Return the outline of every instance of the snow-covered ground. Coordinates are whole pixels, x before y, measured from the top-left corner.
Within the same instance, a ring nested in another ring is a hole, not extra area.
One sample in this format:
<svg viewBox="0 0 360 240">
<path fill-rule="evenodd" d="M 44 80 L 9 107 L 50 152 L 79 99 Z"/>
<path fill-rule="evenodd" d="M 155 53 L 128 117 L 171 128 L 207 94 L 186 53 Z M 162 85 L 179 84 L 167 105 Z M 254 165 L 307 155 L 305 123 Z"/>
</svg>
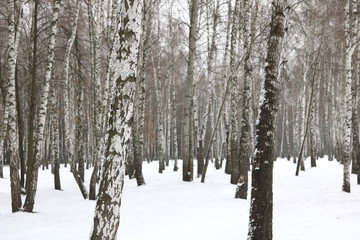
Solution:
<svg viewBox="0 0 360 240">
<path fill-rule="evenodd" d="M 202 184 L 198 179 L 190 183 L 181 182 L 181 170 L 173 173 L 171 165 L 162 175 L 157 173 L 158 164 L 155 162 L 150 164 L 144 163 L 144 175 L 148 185 L 137 188 L 135 180 L 126 180 L 121 209 L 121 221 L 117 239 L 126 240 L 184 240 L 225 240 L 246 239 L 248 223 L 249 207 L 249 201 L 234 199 L 235 186 L 229 184 L 229 176 L 224 174 L 222 170 L 217 171 L 209 166 L 206 183 Z M 318 167 L 311 169 L 307 160 L 307 172 L 301 172 L 299 177 L 294 177 L 295 165 L 284 159 L 279 159 L 275 162 L 274 173 L 274 240 L 317 240 L 321 239 L 334 240 L 360 240 L 360 232 L 358 228 L 360 221 L 360 185 L 356 185 L 356 176 L 352 175 L 351 181 L 353 193 L 349 194 L 341 192 L 342 176 L 342 166 L 336 162 L 330 162 L 325 159 L 318 160 Z M 0 240 L 77 240 L 88 239 L 91 228 L 95 202 L 83 199 L 67 167 L 61 169 L 61 178 L 63 191 L 53 190 L 53 178 L 49 170 L 44 171 L 40 170 L 39 177 L 39 185 L 34 214 L 22 213 L 12 214 L 10 209 L 9 168 L 4 168 L 5 179 L 0 179 Z M 88 183 L 90 171 L 86 171 Z"/>
</svg>

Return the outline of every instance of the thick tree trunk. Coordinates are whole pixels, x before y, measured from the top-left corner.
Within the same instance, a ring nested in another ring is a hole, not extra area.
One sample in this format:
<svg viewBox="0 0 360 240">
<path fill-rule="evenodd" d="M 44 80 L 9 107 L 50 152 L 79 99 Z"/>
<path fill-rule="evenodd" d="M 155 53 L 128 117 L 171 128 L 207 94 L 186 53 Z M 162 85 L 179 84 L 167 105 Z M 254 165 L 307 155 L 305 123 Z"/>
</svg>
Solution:
<svg viewBox="0 0 360 240">
<path fill-rule="evenodd" d="M 111 240 L 116 239 L 116 235 L 119 224 L 121 195 L 124 182 L 125 164 L 126 154 L 131 134 L 131 123 L 133 120 L 133 97 L 134 97 L 138 57 L 138 49 L 140 40 L 142 11 L 142 1 L 134 0 L 123 0 L 121 6 L 122 12 L 120 22 L 121 26 L 119 31 L 120 43 L 119 54 L 117 58 L 120 63 L 120 68 L 124 71 L 119 71 L 117 75 L 119 75 L 116 82 L 116 93 L 110 114 L 108 136 L 106 146 L 106 152 L 99 192 L 94 219 L 94 225 L 90 240 Z"/>
<path fill-rule="evenodd" d="M 284 27 L 285 17 L 284 12 L 286 4 L 286 0 L 274 0 L 272 7 L 272 14 L 270 26 L 270 33 L 268 41 L 268 50 L 266 59 L 265 76 L 265 80 L 260 98 L 259 107 L 258 120 L 256 126 L 256 134 L 254 158 L 252 178 L 251 200 L 249 225 L 248 240 L 271 240 L 273 235 L 272 225 L 273 215 L 273 195 L 272 191 L 273 179 L 273 164 L 275 124 L 275 120 L 277 109 L 280 83 L 279 82 L 278 71 L 282 41 L 284 34 Z"/>
</svg>

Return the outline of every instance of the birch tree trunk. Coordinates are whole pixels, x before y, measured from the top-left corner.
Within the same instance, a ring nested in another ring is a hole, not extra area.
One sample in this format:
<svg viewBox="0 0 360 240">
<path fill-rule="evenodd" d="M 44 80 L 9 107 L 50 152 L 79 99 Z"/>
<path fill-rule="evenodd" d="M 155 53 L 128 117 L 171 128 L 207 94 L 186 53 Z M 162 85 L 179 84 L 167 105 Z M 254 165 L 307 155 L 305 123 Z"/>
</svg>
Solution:
<svg viewBox="0 0 360 240">
<path fill-rule="evenodd" d="M 77 81 L 75 93 L 76 93 L 76 103 L 77 107 L 76 109 L 77 113 L 75 117 L 76 131 L 75 136 L 75 140 L 76 156 L 78 164 L 78 174 L 83 182 L 85 181 L 85 161 L 84 157 L 85 155 L 84 146 L 85 142 L 84 129 L 85 124 L 84 119 L 85 118 L 84 113 L 84 95 L 82 87 L 82 80 L 78 77 Z M 81 75 L 81 70 L 79 70 L 79 74 Z"/>
<path fill-rule="evenodd" d="M 157 172 L 162 173 L 165 168 L 165 144 L 164 123 L 164 111 L 165 111 L 163 98 L 162 97 L 163 88 L 162 84 L 160 68 L 161 55 L 159 53 L 158 56 L 157 62 L 155 62 L 154 58 L 152 59 L 153 63 L 153 70 L 154 76 L 155 90 L 156 100 L 158 107 L 157 111 L 157 115 L 158 145 L 159 168 Z M 155 54 L 153 53 L 152 57 Z"/>
<path fill-rule="evenodd" d="M 35 126 L 34 125 L 36 113 L 36 99 L 37 77 L 37 72 L 38 62 L 37 64 L 38 53 L 37 49 L 38 43 L 38 21 L 39 15 L 38 17 L 39 7 L 39 0 L 34 0 L 32 6 L 33 10 L 32 25 L 32 52 L 30 68 L 31 68 L 31 91 L 28 122 L 28 130 L 27 153 L 27 172 L 32 172 L 34 164 L 35 159 L 34 158 L 34 135 L 35 129 L 34 131 Z M 26 191 L 29 187 L 29 181 L 30 179 L 27 174 L 26 181 Z"/>
<path fill-rule="evenodd" d="M 357 77 L 354 81 L 352 85 L 352 115 L 353 135 L 353 139 L 352 143 L 353 143 L 352 149 L 353 163 L 354 161 L 353 167 L 355 168 L 355 172 L 353 173 L 357 174 L 357 184 L 360 184 L 360 153 L 359 132 L 359 111 L 358 113 L 359 105 L 359 94 L 360 84 L 359 77 L 360 72 L 358 70 L 357 73 Z M 358 58 L 357 60 L 359 64 L 359 57 L 360 53 L 358 47 Z"/>
<path fill-rule="evenodd" d="M 236 46 L 237 42 L 236 40 L 237 36 L 238 20 L 237 22 L 240 5 L 240 1 L 236 0 L 235 7 L 233 15 L 231 36 L 230 51 L 230 82 L 231 86 L 230 87 L 231 91 L 230 102 L 231 115 L 230 120 L 230 135 L 229 139 L 230 143 L 230 159 L 232 168 L 231 171 L 231 184 L 237 184 L 240 176 L 239 172 L 238 151 L 237 135 L 238 135 L 237 129 L 238 113 L 237 115 L 238 109 L 238 86 L 239 88 L 238 78 L 236 72 L 237 71 L 236 62 L 237 57 L 236 50 Z"/>
<path fill-rule="evenodd" d="M 305 122 L 307 117 L 306 114 L 306 88 L 308 72 L 309 64 L 307 60 L 306 61 L 307 56 L 305 59 L 304 65 L 303 82 L 303 86 L 301 100 L 301 105 L 299 113 L 300 135 L 299 142 L 299 146 L 301 149 L 302 145 L 303 139 L 305 139 L 305 134 L 306 136 L 305 129 L 306 124 Z M 305 167 L 304 160 L 305 162 L 304 155 L 301 155 L 301 158 L 298 158 L 297 168 L 299 168 L 300 167 L 302 171 L 305 171 Z M 299 152 L 301 151 L 300 149 Z"/>
<path fill-rule="evenodd" d="M 57 190 L 61 190 L 60 173 L 59 151 L 59 128 L 58 107 L 58 92 L 54 82 L 52 86 L 50 102 L 51 110 L 50 108 L 51 113 L 50 118 L 51 118 L 50 122 L 51 130 L 52 130 L 51 135 L 51 143 L 52 141 L 51 147 L 52 145 L 51 150 L 53 158 L 53 164 L 54 184 L 54 188 Z"/>
<path fill-rule="evenodd" d="M 193 139 L 193 110 L 194 106 L 193 102 L 194 94 L 193 84 L 194 80 L 194 70 L 196 49 L 197 33 L 198 18 L 199 4 L 199 0 L 191 0 L 190 22 L 189 45 L 188 65 L 186 79 L 185 101 L 184 110 L 184 119 L 183 152 L 183 172 L 182 177 L 183 181 L 193 181 L 193 146 L 194 148 Z"/>
<path fill-rule="evenodd" d="M 151 18 L 152 10 L 150 5 L 145 1 L 143 6 L 142 33 L 141 45 L 140 49 L 139 70 L 139 75 L 137 84 L 136 113 L 136 120 L 134 123 L 135 132 L 136 132 L 134 141 L 135 141 L 134 167 L 135 171 L 135 176 L 138 186 L 145 185 L 145 180 L 142 171 L 142 163 L 144 159 L 144 133 L 145 111 L 145 99 L 146 77 L 146 67 L 148 51 L 150 47 L 150 35 L 152 23 Z"/>
<path fill-rule="evenodd" d="M 17 128 L 18 142 L 17 140 L 18 148 L 18 156 L 20 160 L 20 179 L 21 191 L 25 193 L 25 175 L 26 169 L 23 143 L 24 137 L 24 129 L 22 116 L 21 111 L 20 100 L 21 96 L 19 96 L 19 86 L 17 65 L 16 63 L 15 72 L 15 90 L 16 106 Z M 24 16 L 23 10 L 24 5 L 24 1 L 20 0 L 19 2 L 18 0 L 18 17 L 15 31 L 16 31 L 15 45 L 16 51 L 18 49 L 20 38 L 21 32 L 19 30 L 23 28 Z M 1 143 L 1 139 L 0 137 L 0 141 Z M 1 150 L 0 153 L 1 155 Z"/>
<path fill-rule="evenodd" d="M 216 42 L 218 23 L 220 19 L 219 13 L 220 5 L 220 1 L 218 0 L 215 3 L 214 10 L 210 12 L 210 1 L 207 1 L 207 17 L 212 16 L 212 28 L 210 33 L 210 21 L 208 24 L 207 22 L 208 42 L 207 71 L 207 77 L 208 81 L 207 86 L 207 104 L 205 110 L 203 121 L 200 130 L 198 142 L 198 155 L 197 159 L 198 161 L 198 165 L 197 172 L 199 177 L 202 174 L 204 162 L 203 157 L 204 159 L 205 135 L 207 133 L 211 133 L 213 128 L 213 122 L 215 117 L 214 100 L 214 94 L 215 90 L 214 83 L 214 61 L 216 53 Z M 211 40 L 209 39 L 211 34 Z"/>
<path fill-rule="evenodd" d="M 227 100 L 226 103 L 225 109 L 223 115 L 223 120 L 225 133 L 226 137 L 224 137 L 226 144 L 225 143 L 226 147 L 225 153 L 226 153 L 225 173 L 227 174 L 231 174 L 231 170 L 230 149 L 229 139 L 230 131 L 229 123 L 228 118 L 229 120 L 228 113 L 228 98 L 226 97 Z M 233 1 L 228 1 L 228 24 L 226 30 L 226 39 L 225 48 L 224 52 L 223 65 L 227 64 L 229 60 L 228 58 L 229 46 L 229 41 L 231 33 L 230 29 L 232 29 L 232 25 L 231 27 L 232 21 L 232 9 L 231 2 Z M 228 69 L 226 68 L 226 76 L 228 75 L 227 73 Z"/>
<path fill-rule="evenodd" d="M 64 68 L 63 66 L 64 72 L 63 74 L 64 76 L 63 97 L 64 101 L 64 111 L 65 133 L 64 137 L 66 149 L 66 157 L 70 162 L 71 168 L 74 178 L 78 185 L 83 197 L 86 199 L 87 197 L 87 192 L 86 188 L 78 174 L 76 169 L 74 159 L 73 161 L 74 153 L 74 135 L 72 129 L 72 122 L 70 96 L 71 96 L 70 91 L 70 86 L 71 84 L 69 80 L 70 60 L 71 50 L 75 40 L 77 28 L 79 14 L 80 8 L 80 4 L 79 0 L 76 0 L 76 11 L 74 19 L 72 19 L 71 24 L 71 34 L 68 40 L 65 52 L 64 63 Z"/>
<path fill-rule="evenodd" d="M 104 105 L 103 98 L 103 94 L 101 80 L 101 48 L 100 50 L 101 42 L 102 27 L 101 25 L 103 16 L 102 9 L 103 1 L 95 1 L 94 6 L 90 5 L 87 7 L 94 8 L 95 12 L 95 16 L 93 15 L 91 16 L 89 25 L 92 26 L 94 25 L 94 29 L 90 27 L 89 31 L 93 31 L 91 35 L 92 37 L 91 41 L 92 43 L 91 53 L 93 64 L 92 62 L 93 70 L 92 79 L 94 87 L 94 123 L 95 127 L 94 132 L 94 140 L 95 144 L 94 153 L 94 166 L 90 182 L 90 189 L 89 200 L 96 200 L 96 183 L 98 179 L 99 167 L 101 164 L 103 137 L 104 137 L 103 126 L 103 116 L 104 114 L 103 109 L 107 110 Z M 110 57 L 111 59 L 111 52 Z"/>
<path fill-rule="evenodd" d="M 303 106 L 305 113 L 304 111 L 303 115 L 308 117 L 303 119 L 304 122 L 302 128 L 303 135 L 301 139 L 297 165 L 295 175 L 298 176 L 299 174 L 300 167 L 302 168 L 300 160 L 304 158 L 305 152 L 305 144 L 308 132 L 308 130 L 311 120 L 311 112 L 312 106 L 315 101 L 315 96 L 314 98 L 315 92 L 316 71 L 317 69 L 318 59 L 321 49 L 322 43 L 320 43 L 320 45 L 316 53 L 316 57 L 312 60 L 310 66 L 308 67 L 312 67 L 311 72 L 311 83 L 309 103 L 308 107 L 306 110 L 306 105 Z M 315 52 L 311 54 L 312 56 Z"/>
<path fill-rule="evenodd" d="M 345 10 L 345 32 L 346 44 L 345 69 L 346 73 L 345 96 L 345 123 L 344 150 L 344 158 L 343 162 L 344 166 L 343 178 L 343 182 L 342 191 L 350 193 L 350 173 L 351 151 L 351 129 L 352 125 L 351 121 L 352 115 L 352 94 L 351 90 L 353 78 L 352 74 L 353 68 L 352 57 L 354 52 L 356 48 L 356 44 L 355 40 L 358 41 L 357 26 L 357 20 L 358 16 L 357 9 L 357 0 L 349 0 L 346 5 Z M 352 22 L 350 16 L 350 8 L 352 4 Z"/>
<path fill-rule="evenodd" d="M 251 108 L 250 105 L 251 101 L 252 83 L 251 79 L 252 77 L 251 52 L 251 45 L 250 20 L 251 6 L 248 0 L 243 0 L 244 18 L 244 24 L 243 28 L 244 38 L 244 51 L 246 55 L 245 57 L 244 70 L 244 79 L 243 102 L 242 118 L 241 127 L 240 147 L 239 152 L 239 170 L 240 176 L 237 183 L 238 184 L 235 195 L 236 198 L 247 199 L 248 181 L 249 157 L 250 127 Z"/>
<path fill-rule="evenodd" d="M 310 104 L 310 117 L 309 115 L 310 121 L 310 146 L 310 153 L 311 163 L 311 167 L 316 167 L 317 150 L 316 131 L 316 98 L 315 96 L 309 104 Z M 315 81 L 314 85 L 314 89 L 311 91 L 314 91 L 314 96 L 317 94 L 317 88 L 316 79 L 312 80 Z"/>
<path fill-rule="evenodd" d="M 284 34 L 285 11 L 286 0 L 274 0 L 272 6 L 272 13 L 270 27 L 270 34 L 268 40 L 268 48 L 266 60 L 265 74 L 265 78 L 260 98 L 258 118 L 256 126 L 256 133 L 254 159 L 252 170 L 252 180 L 251 199 L 248 240 L 271 240 L 273 235 L 272 227 L 273 209 L 273 195 L 272 191 L 273 179 L 273 172 L 275 121 L 278 105 L 278 97 L 280 89 L 280 83 L 278 73 L 282 41 Z"/>
<path fill-rule="evenodd" d="M 178 145 L 177 140 L 178 142 L 177 130 L 177 126 L 176 107 L 176 85 L 175 78 L 171 73 L 170 77 L 171 83 L 171 124 L 173 139 L 172 138 L 173 146 L 173 150 L 174 166 L 173 170 L 176 171 L 178 170 L 178 164 L 177 166 L 178 156 Z M 174 62 L 173 58 L 171 62 L 174 63 Z M 174 55 L 172 52 L 172 59 Z"/>
<path fill-rule="evenodd" d="M 24 211 L 28 212 L 32 212 L 34 205 L 37 186 L 38 174 L 39 167 L 41 158 L 40 149 L 43 143 L 45 126 L 46 114 L 49 96 L 50 81 L 51 79 L 53 67 L 55 59 L 55 51 L 54 53 L 57 30 L 57 22 L 60 5 L 61 0 L 54 0 L 53 5 L 53 10 L 51 24 L 51 30 L 49 42 L 49 46 L 47 64 L 45 72 L 45 77 L 43 85 L 38 116 L 38 120 L 39 122 L 35 134 L 35 157 L 32 168 L 28 168 L 27 175 L 29 179 L 29 183 L 27 191 L 27 194 L 24 205 Z"/>
<path fill-rule="evenodd" d="M 111 240 L 116 239 L 116 235 L 119 224 L 120 216 L 120 207 L 121 197 L 124 181 L 125 165 L 131 133 L 131 124 L 133 120 L 133 100 L 136 80 L 138 56 L 138 50 L 141 32 L 142 6 L 142 0 L 123 0 L 121 4 L 121 10 L 123 11 L 119 20 L 120 26 L 119 32 L 120 40 L 120 45 L 117 58 L 120 64 L 120 71 L 115 75 L 119 75 L 116 82 L 116 93 L 110 114 L 108 136 L 104 164 L 102 170 L 102 177 L 100 185 L 99 194 L 95 209 L 94 224 L 90 239 L 95 240 Z"/>
<path fill-rule="evenodd" d="M 20 179 L 21 191 L 25 193 L 25 181 L 26 165 L 25 158 L 24 143 L 25 131 L 23 122 L 23 118 L 21 113 L 21 109 L 19 91 L 19 81 L 17 72 L 16 70 L 15 77 L 15 81 L 16 101 L 16 111 L 17 119 L 18 139 L 18 148 L 20 163 Z M 21 21 L 17 26 L 22 25 Z M 18 41 L 19 37 L 18 36 L 16 41 Z M 0 142 L 2 142 L 1 139 L 3 138 L 0 138 Z M 1 166 L 1 162 L 0 160 L 0 164 Z M 15 45 L 18 46 L 18 44 Z"/>
<path fill-rule="evenodd" d="M 12 212 L 18 212 L 21 208 L 21 204 L 20 185 L 18 156 L 17 155 L 18 151 L 17 147 L 16 128 L 16 104 L 15 77 L 17 57 L 17 50 L 15 26 L 15 11 L 14 6 L 15 4 L 13 0 L 7 0 L 8 10 L 8 37 L 7 41 L 8 49 L 8 64 L 7 62 L 8 73 L 7 92 L 5 108 L 7 108 L 8 115 L 9 131 L 9 142 L 8 140 L 9 147 L 10 169 L 11 197 Z M 22 6 L 20 7 L 21 11 L 22 11 Z M 19 39 L 19 33 L 17 37 Z M 20 4 L 22 5 L 22 0 Z"/>
</svg>

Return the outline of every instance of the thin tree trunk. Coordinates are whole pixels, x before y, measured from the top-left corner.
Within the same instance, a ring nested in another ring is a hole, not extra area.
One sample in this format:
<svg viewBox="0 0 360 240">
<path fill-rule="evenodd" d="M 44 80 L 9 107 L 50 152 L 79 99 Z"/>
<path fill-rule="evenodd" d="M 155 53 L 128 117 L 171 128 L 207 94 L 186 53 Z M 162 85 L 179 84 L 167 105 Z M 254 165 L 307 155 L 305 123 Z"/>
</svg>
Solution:
<svg viewBox="0 0 360 240">
<path fill-rule="evenodd" d="M 237 111 L 238 113 L 238 86 L 239 88 L 238 78 L 236 73 L 237 69 L 236 65 L 236 46 L 237 42 L 236 40 L 237 36 L 238 20 L 237 22 L 240 5 L 240 1 L 236 0 L 235 7 L 233 15 L 231 36 L 230 45 L 230 77 L 229 75 L 231 87 L 230 88 L 231 93 L 230 98 L 230 108 L 231 112 L 230 123 L 230 135 L 229 139 L 230 143 L 230 159 L 232 168 L 231 171 L 231 184 L 237 184 L 240 176 L 239 168 L 238 155 L 238 133 L 237 128 L 238 116 Z"/>
<path fill-rule="evenodd" d="M 20 105 L 19 88 L 17 72 L 16 70 L 15 78 L 15 82 L 16 100 L 17 123 L 18 133 L 18 147 L 20 163 L 20 185 L 24 192 L 25 188 L 25 180 L 26 166 L 24 149 L 23 145 L 24 137 L 24 129 L 23 122 Z"/>
<path fill-rule="evenodd" d="M 298 176 L 299 175 L 299 171 L 301 167 L 301 163 L 300 159 L 303 159 L 305 144 L 309 126 L 310 124 L 310 115 L 312 104 L 314 101 L 315 90 L 314 87 L 316 79 L 316 73 L 318 61 L 318 59 L 321 49 L 322 43 L 320 43 L 320 45 L 317 51 L 315 58 L 313 62 L 313 68 L 311 74 L 312 74 L 311 79 L 311 91 L 309 101 L 309 105 L 307 110 L 305 104 L 304 106 L 304 110 L 307 111 L 303 114 L 307 116 L 306 123 L 304 118 L 303 131 L 302 129 L 303 133 L 301 140 L 297 164 L 296 171 L 295 175 Z"/>
<path fill-rule="evenodd" d="M 70 93 L 70 86 L 71 84 L 69 80 L 70 60 L 71 50 L 75 40 L 79 13 L 79 1 L 77 0 L 77 5 L 75 18 L 73 20 L 71 24 L 72 29 L 70 37 L 68 40 L 65 52 L 64 63 L 64 83 L 63 90 L 64 98 L 63 96 L 64 102 L 64 118 L 65 132 L 64 137 L 66 153 L 66 157 L 67 161 L 70 161 L 71 170 L 73 174 L 74 178 L 78 185 L 81 193 L 84 198 L 87 198 L 87 193 L 86 188 L 83 183 L 76 169 L 74 159 L 73 160 L 74 154 L 74 140 L 73 133 L 71 125 L 71 115 L 70 96 L 69 91 Z"/>
<path fill-rule="evenodd" d="M 195 56 L 196 52 L 197 31 L 199 6 L 199 0 L 192 0 L 191 4 L 190 19 L 189 47 L 189 54 L 187 72 L 186 80 L 186 84 L 184 116 L 184 124 L 183 151 L 183 172 L 182 177 L 183 181 L 193 181 L 193 137 L 193 112 L 194 104 L 193 106 L 194 91 L 193 87 L 194 77 Z"/>
<path fill-rule="evenodd" d="M 61 190 L 60 173 L 59 151 L 59 130 L 58 109 L 58 94 L 57 87 L 54 82 L 52 85 L 50 104 L 51 108 L 50 110 L 51 112 L 50 119 L 50 124 L 52 132 L 51 133 L 51 150 L 53 158 L 53 164 L 54 184 L 54 188 L 57 190 Z"/>
<path fill-rule="evenodd" d="M 32 60 L 30 65 L 31 69 L 31 90 L 29 112 L 28 118 L 29 118 L 28 122 L 28 126 L 27 157 L 27 172 L 33 172 L 34 160 L 35 162 L 34 155 L 34 124 L 36 113 L 36 99 L 37 77 L 37 64 L 38 66 L 37 59 L 38 55 L 37 51 L 38 39 L 38 16 L 39 0 L 34 0 L 32 24 L 32 57 L 31 55 Z M 28 173 L 26 176 L 26 192 L 29 188 L 29 183 L 30 179 Z"/>
<path fill-rule="evenodd" d="M 8 17 L 8 60 L 8 65 L 7 63 L 8 71 L 7 94 L 5 107 L 8 109 L 9 135 L 9 148 L 10 170 L 11 197 L 12 212 L 18 212 L 21 208 L 20 181 L 18 172 L 19 170 L 17 154 L 16 121 L 16 102 L 15 77 L 17 57 L 17 50 L 15 26 L 15 16 L 14 1 L 8 0 L 7 2 L 9 14 Z M 17 37 L 19 39 L 19 33 Z M 22 12 L 22 5 L 21 10 Z"/>
<path fill-rule="evenodd" d="M 346 73 L 345 96 L 345 125 L 344 148 L 344 157 L 343 164 L 344 162 L 343 180 L 342 191 L 350 193 L 350 173 L 351 151 L 351 130 L 352 126 L 351 122 L 352 114 L 352 94 L 351 90 L 353 78 L 352 74 L 353 68 L 352 57 L 354 52 L 356 48 L 356 44 L 355 40 L 357 41 L 358 35 L 356 27 L 358 15 L 357 12 L 357 1 L 353 0 L 349 0 L 345 8 L 345 29 L 346 45 L 345 68 Z M 350 9 L 353 9 L 352 16 L 352 21 L 350 19 Z M 349 25 L 351 21 L 353 25 Z M 352 3 L 352 8 L 350 7 Z"/>
<path fill-rule="evenodd" d="M 251 109 L 250 105 L 251 101 L 252 83 L 251 79 L 252 77 L 251 52 L 251 34 L 249 29 L 250 27 L 250 18 L 251 6 L 248 0 L 243 0 L 244 16 L 244 51 L 246 55 L 245 57 L 244 72 L 244 79 L 243 102 L 243 107 L 241 127 L 240 147 L 239 152 L 239 170 L 240 176 L 237 183 L 238 184 L 235 195 L 236 198 L 247 199 L 248 181 L 249 158 L 249 154 L 250 131 L 250 125 Z"/>
<path fill-rule="evenodd" d="M 135 171 L 135 176 L 138 186 L 145 185 L 145 181 L 142 170 L 142 165 L 144 158 L 144 133 L 145 111 L 145 99 L 146 77 L 146 67 L 148 51 L 150 46 L 149 44 L 151 28 L 152 24 L 151 18 L 152 14 L 152 8 L 145 0 L 143 8 L 142 31 L 142 35 L 140 51 L 140 57 L 139 76 L 137 86 L 137 112 L 137 121 L 135 121 L 134 126 L 136 132 L 134 141 L 135 141 L 134 167 Z"/>
<path fill-rule="evenodd" d="M 45 78 L 42 91 L 38 117 L 39 122 L 35 134 L 35 138 L 36 142 L 35 149 L 35 157 L 30 169 L 28 166 L 27 176 L 29 185 L 28 184 L 27 194 L 24 205 L 24 211 L 28 212 L 32 212 L 34 207 L 37 186 L 39 165 L 40 165 L 40 152 L 44 137 L 45 124 L 47 107 L 49 95 L 50 82 L 52 74 L 53 67 L 55 59 L 55 51 L 54 53 L 57 30 L 57 22 L 60 5 L 61 0 L 54 0 L 53 7 L 53 12 L 51 24 L 51 33 L 49 41 L 49 48 L 46 71 L 45 72 Z"/>
</svg>

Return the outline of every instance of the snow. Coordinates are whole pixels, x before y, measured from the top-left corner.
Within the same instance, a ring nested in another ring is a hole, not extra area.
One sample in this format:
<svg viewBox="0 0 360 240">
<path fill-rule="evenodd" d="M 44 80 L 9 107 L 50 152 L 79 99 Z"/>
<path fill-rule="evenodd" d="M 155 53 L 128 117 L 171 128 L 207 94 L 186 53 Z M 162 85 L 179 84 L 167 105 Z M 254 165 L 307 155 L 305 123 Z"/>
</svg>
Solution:
<svg viewBox="0 0 360 240">
<path fill-rule="evenodd" d="M 121 209 L 120 227 L 118 233 L 118 239 L 125 240 L 138 240 L 142 239 L 153 240 L 181 240 L 186 239 L 211 240 L 228 239 L 226 240 L 246 239 L 248 227 L 248 221 L 250 200 L 234 199 L 236 185 L 229 184 L 229 175 L 224 174 L 222 170 L 216 170 L 210 165 L 205 184 L 200 183 L 200 179 L 196 179 L 192 182 L 181 182 L 181 169 L 177 172 L 173 172 L 171 166 L 162 174 L 157 174 L 158 162 L 148 163 L 143 163 L 144 175 L 147 185 L 139 187 L 135 186 L 137 181 L 126 178 L 125 183 Z M 360 218 L 360 186 L 356 184 L 356 175 L 351 175 L 352 193 L 345 193 L 341 191 L 343 166 L 335 161 L 330 162 L 325 159 L 318 160 L 316 168 L 310 168 L 310 160 L 306 161 L 307 172 L 301 172 L 299 177 L 294 176 L 295 166 L 292 162 L 285 159 L 278 159 L 274 164 L 274 239 L 281 240 L 316 240 L 320 239 L 335 240 L 341 239 L 348 240 L 360 240 L 360 233 L 357 228 Z M 5 179 L 0 179 L 0 225 L 1 239 L 8 240 L 28 239 L 45 240 L 49 239 L 58 240 L 88 239 L 92 227 L 95 205 L 95 201 L 83 200 L 80 192 L 68 168 L 61 168 L 61 176 L 63 191 L 53 190 L 53 178 L 49 170 L 39 171 L 39 187 L 34 209 L 37 213 L 31 214 L 22 212 L 13 214 L 10 207 L 10 198 L 9 167 L 4 168 Z M 92 170 L 87 170 L 86 174 L 88 183 Z"/>
</svg>

